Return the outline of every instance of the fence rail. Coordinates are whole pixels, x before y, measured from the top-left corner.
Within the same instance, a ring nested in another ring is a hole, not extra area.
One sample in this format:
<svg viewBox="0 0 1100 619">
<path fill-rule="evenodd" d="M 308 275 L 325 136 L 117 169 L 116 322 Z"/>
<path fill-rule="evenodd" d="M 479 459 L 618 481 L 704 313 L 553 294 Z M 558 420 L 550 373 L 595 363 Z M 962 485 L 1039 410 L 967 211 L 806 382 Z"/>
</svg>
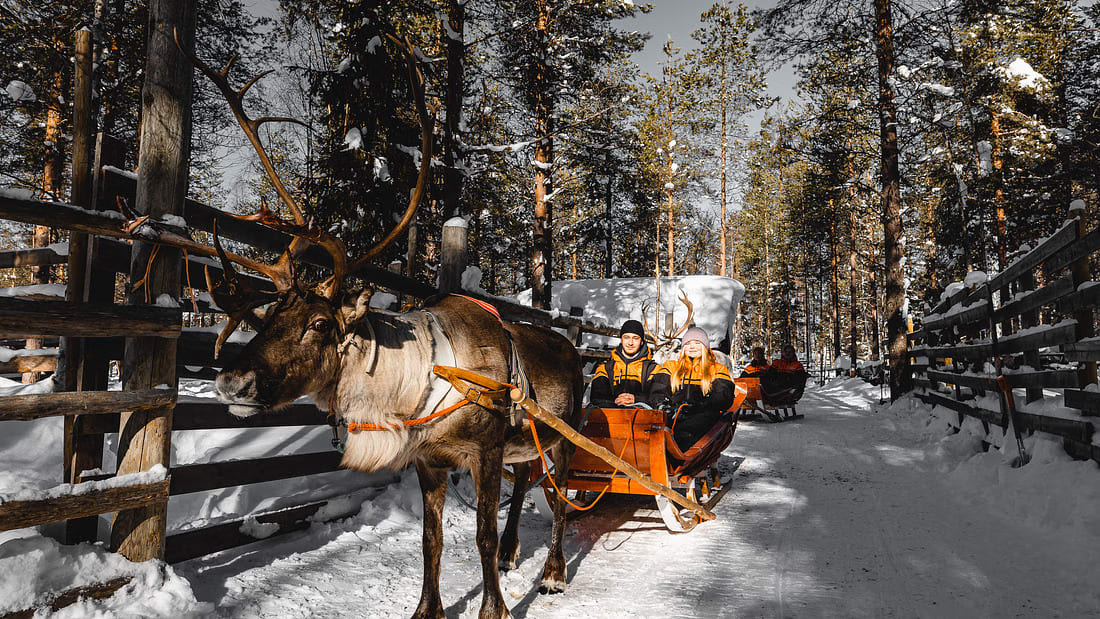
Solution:
<svg viewBox="0 0 1100 619">
<path fill-rule="evenodd" d="M 1100 246 L 1100 229 L 1085 233 L 1083 221 L 1076 217 L 992 278 L 969 288 L 962 286 L 942 298 L 909 337 L 909 352 L 919 399 L 957 413 L 956 431 L 963 427 L 965 418 L 977 419 L 986 431 L 986 445 L 998 443 L 1006 431 L 1029 433 L 1040 432 L 1061 438 L 1067 452 L 1076 458 L 1100 460 L 1100 447 L 1092 442 L 1096 424 L 1089 418 L 1100 415 L 1100 394 L 1083 388 L 1097 383 L 1096 361 L 1100 359 L 1100 338 L 1094 338 L 1097 306 L 1100 301 L 1100 282 L 1091 281 L 1089 261 Z M 1069 413 L 1052 413 L 1041 401 L 1058 398 Z M 999 379 L 1006 379 L 1010 389 L 1024 389 L 1024 398 L 1004 396 Z M 999 394 L 997 410 L 991 410 L 987 394 Z M 992 426 L 1001 436 L 991 434 Z"/>
</svg>

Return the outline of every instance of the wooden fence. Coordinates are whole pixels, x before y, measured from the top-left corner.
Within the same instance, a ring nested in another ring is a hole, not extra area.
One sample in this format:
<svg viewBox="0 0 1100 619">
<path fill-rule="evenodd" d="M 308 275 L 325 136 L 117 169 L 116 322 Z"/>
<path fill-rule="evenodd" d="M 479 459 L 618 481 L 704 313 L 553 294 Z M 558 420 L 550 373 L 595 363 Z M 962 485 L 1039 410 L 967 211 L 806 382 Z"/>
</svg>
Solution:
<svg viewBox="0 0 1100 619">
<path fill-rule="evenodd" d="M 255 541 L 242 530 L 243 519 L 166 536 L 166 504 L 172 496 L 336 471 L 341 456 L 335 450 L 256 459 L 175 466 L 161 478 L 148 478 L 158 464 L 167 468 L 172 433 L 194 430 L 326 425 L 326 416 L 312 405 L 294 405 L 279 414 L 236 419 L 218 402 L 177 401 L 178 377 L 213 378 L 221 364 L 213 358 L 214 333 L 182 328 L 181 314 L 192 306 L 185 297 L 182 308 L 133 302 L 144 294 L 132 288 L 143 279 L 145 288 L 180 298 L 182 289 L 205 291 L 204 267 L 217 279 L 222 267 L 209 260 L 162 250 L 153 267 L 163 276 L 149 270 L 150 246 L 126 231 L 118 203 L 141 206 L 150 181 L 121 171 L 118 144 L 102 135 L 94 139 L 78 125 L 73 147 L 95 154 L 84 160 L 74 152 L 72 204 L 19 199 L 0 194 L 0 219 L 69 230 L 68 253 L 49 248 L 0 252 L 0 268 L 65 264 L 69 267 L 65 301 L 0 298 L 0 341 L 36 337 L 56 348 L 8 359 L 0 372 L 57 370 L 64 392 L 0 397 L 0 421 L 38 419 L 51 416 L 65 417 L 64 472 L 64 481 L 85 490 L 54 498 L 0 503 L 0 531 L 66 520 L 66 540 L 72 542 L 96 539 L 98 515 L 114 512 L 110 546 L 136 562 L 153 558 L 180 561 Z M 219 210 L 181 197 L 182 212 L 160 214 L 182 217 L 189 228 L 211 232 L 216 220 L 220 236 L 263 250 L 282 253 L 290 238 L 261 224 L 229 218 Z M 619 331 L 572 316 L 562 316 L 493 298 L 489 300 L 507 320 L 531 322 L 568 330 L 575 344 L 584 332 L 617 336 Z M 453 276 L 438 287 L 369 265 L 356 275 L 374 284 L 407 296 L 424 298 L 455 289 L 463 264 L 446 264 L 440 270 Z M 324 500 L 248 517 L 279 524 L 279 534 L 304 528 L 325 504 Z M 118 432 L 118 473 L 82 475 L 103 468 L 104 435 Z M 108 391 L 108 365 L 118 360 L 127 375 L 122 391 Z M 85 31 L 78 33 L 78 71 L 90 71 L 90 42 Z M 330 256 L 318 247 L 308 248 L 301 260 L 322 268 L 331 268 Z M 116 304 L 116 274 L 127 275 L 130 304 Z M 444 253 L 454 262 L 465 260 L 464 234 L 447 241 L 458 245 Z M 139 483 L 109 483 L 117 475 L 138 474 Z M 233 359 L 241 344 L 226 343 L 222 357 Z M 254 283 L 263 289 L 271 284 L 256 277 Z M 143 174 L 155 166 L 140 164 Z M 77 107 L 77 114 L 87 114 L 87 108 Z M 199 311 L 215 311 L 206 304 Z"/>
<path fill-rule="evenodd" d="M 1054 233 L 989 280 L 969 287 L 956 285 L 923 320 L 923 324 L 908 336 L 917 397 L 926 403 L 944 407 L 957 413 L 956 429 L 968 423 L 980 425 L 988 443 L 999 444 L 1009 429 L 1025 434 L 1041 432 L 1059 437 L 1070 456 L 1100 462 L 1100 446 L 1094 443 L 1095 416 L 1100 415 L 1100 392 L 1095 391 L 1097 380 L 1096 363 L 1100 358 L 1100 338 L 1094 338 L 1100 283 L 1091 281 L 1089 260 L 1100 247 L 1100 229 L 1087 231 L 1080 217 L 1074 217 Z M 1001 385 L 1023 392 L 1004 398 Z"/>
</svg>

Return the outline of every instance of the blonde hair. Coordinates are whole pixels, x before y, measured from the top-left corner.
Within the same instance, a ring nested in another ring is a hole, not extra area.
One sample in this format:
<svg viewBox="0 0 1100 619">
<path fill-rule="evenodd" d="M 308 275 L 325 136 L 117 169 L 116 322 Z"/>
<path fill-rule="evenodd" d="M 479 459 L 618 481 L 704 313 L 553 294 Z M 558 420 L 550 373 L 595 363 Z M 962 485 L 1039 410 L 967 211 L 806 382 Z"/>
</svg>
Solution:
<svg viewBox="0 0 1100 619">
<path fill-rule="evenodd" d="M 702 392 L 705 396 L 710 392 L 713 381 L 717 377 L 719 364 L 716 357 L 711 349 L 707 348 L 697 363 L 687 356 L 682 349 L 679 358 L 672 362 L 671 383 L 672 393 L 678 391 L 684 378 L 690 375 L 693 368 L 698 364 L 700 372 L 700 379 Z"/>
</svg>

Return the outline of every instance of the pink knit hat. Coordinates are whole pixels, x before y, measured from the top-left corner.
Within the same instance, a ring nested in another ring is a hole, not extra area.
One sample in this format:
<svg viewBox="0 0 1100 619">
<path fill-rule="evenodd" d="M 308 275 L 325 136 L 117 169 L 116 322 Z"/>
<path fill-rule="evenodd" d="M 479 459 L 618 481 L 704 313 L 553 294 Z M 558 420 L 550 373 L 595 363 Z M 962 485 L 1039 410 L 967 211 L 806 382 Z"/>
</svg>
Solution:
<svg viewBox="0 0 1100 619">
<path fill-rule="evenodd" d="M 685 332 L 681 339 L 682 345 L 686 345 L 690 341 L 700 341 L 706 348 L 710 349 L 710 342 L 707 334 L 703 329 L 696 327 L 692 327 Z"/>
</svg>

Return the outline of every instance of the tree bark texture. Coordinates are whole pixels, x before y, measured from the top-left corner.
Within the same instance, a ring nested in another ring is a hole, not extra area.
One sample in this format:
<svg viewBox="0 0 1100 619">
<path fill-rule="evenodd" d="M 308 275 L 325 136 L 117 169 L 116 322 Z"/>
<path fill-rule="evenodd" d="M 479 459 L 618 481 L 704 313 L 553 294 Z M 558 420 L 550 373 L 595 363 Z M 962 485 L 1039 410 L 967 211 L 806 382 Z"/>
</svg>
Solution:
<svg viewBox="0 0 1100 619">
<path fill-rule="evenodd" d="M 553 85 L 549 83 L 549 73 L 544 61 L 540 56 L 536 88 L 538 95 L 536 106 L 536 124 L 535 131 L 537 142 L 535 149 L 536 170 L 535 175 L 535 197 L 532 245 L 530 256 L 532 306 L 539 309 L 551 310 L 552 286 L 552 255 L 553 251 L 552 206 L 547 198 L 552 191 L 553 132 Z M 536 36 L 544 50 L 549 43 L 549 11 L 545 0 L 539 0 Z"/>
<path fill-rule="evenodd" d="M 142 138 L 139 150 L 139 173 L 135 207 L 140 214 L 154 216 L 182 213 L 188 182 L 191 130 L 192 66 L 175 45 L 172 29 L 178 29 L 182 46 L 193 47 L 196 14 L 193 0 L 153 0 L 150 5 L 148 49 L 145 80 L 142 96 Z M 169 405 L 151 410 L 121 414 L 118 469 L 120 475 L 147 470 L 156 464 L 169 465 L 171 422 L 173 407 Z M 111 547 L 135 562 L 164 557 L 166 513 L 166 502 L 150 506 L 118 512 L 112 524 Z M 123 387 L 127 390 L 151 389 L 163 384 L 176 389 L 176 340 L 151 337 L 127 338 L 123 367 Z M 130 302 L 135 303 L 167 294 L 175 298 L 180 294 L 180 252 L 136 242 L 132 250 L 130 282 L 145 281 L 142 289 L 130 291 Z"/>
<path fill-rule="evenodd" d="M 881 143 L 881 175 L 884 236 L 887 339 L 888 337 L 891 399 L 896 400 L 912 388 L 912 378 L 910 374 L 904 310 L 906 292 L 902 267 L 903 247 L 901 243 L 902 230 L 897 112 L 892 84 L 895 62 L 890 0 L 874 0 L 876 26 L 876 52 L 878 72 Z"/>
<path fill-rule="evenodd" d="M 464 92 L 464 59 L 465 47 L 463 41 L 465 14 L 465 3 L 458 0 L 448 0 L 448 14 L 441 19 L 449 21 L 449 29 L 445 23 L 443 28 L 447 53 L 447 66 L 446 123 L 444 129 L 444 141 L 443 158 L 445 166 L 444 183 L 444 202 L 448 217 L 454 217 L 461 214 L 461 199 L 464 177 L 463 170 L 459 166 L 463 160 L 459 148 L 459 128 L 461 123 Z"/>
</svg>

